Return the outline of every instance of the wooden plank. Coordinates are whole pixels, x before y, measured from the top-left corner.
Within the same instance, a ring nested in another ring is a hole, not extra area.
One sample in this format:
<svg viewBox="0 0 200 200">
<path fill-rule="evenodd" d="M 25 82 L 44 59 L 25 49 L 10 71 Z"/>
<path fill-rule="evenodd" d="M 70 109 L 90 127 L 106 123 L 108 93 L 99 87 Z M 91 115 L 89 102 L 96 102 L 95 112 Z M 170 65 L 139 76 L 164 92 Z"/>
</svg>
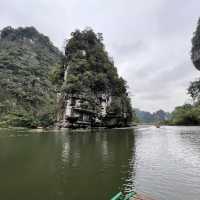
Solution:
<svg viewBox="0 0 200 200">
<path fill-rule="evenodd" d="M 136 196 L 131 199 L 132 200 L 154 200 L 150 198 L 143 195 L 139 195 L 137 194 Z"/>
</svg>

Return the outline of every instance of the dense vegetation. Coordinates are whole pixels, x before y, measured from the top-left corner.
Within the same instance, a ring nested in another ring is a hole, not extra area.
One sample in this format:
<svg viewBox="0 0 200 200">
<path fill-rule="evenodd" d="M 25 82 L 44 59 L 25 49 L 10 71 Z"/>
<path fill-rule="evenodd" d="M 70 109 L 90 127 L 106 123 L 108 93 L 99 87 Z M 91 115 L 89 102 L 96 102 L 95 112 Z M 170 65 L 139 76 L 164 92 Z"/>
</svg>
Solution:
<svg viewBox="0 0 200 200">
<path fill-rule="evenodd" d="M 49 71 L 56 65 L 60 65 L 62 55 L 56 47 L 54 47 L 48 37 L 41 34 L 33 27 L 20 28 L 16 29 L 10 27 L 6 27 L 1 31 L 0 38 L 0 122 L 0 126 L 24 126 L 29 127 L 48 126 L 54 123 L 55 117 L 56 96 L 55 89 L 49 78 Z"/>
<path fill-rule="evenodd" d="M 105 47 L 103 43 L 103 38 L 101 33 L 95 34 L 92 29 L 89 28 L 82 31 L 78 30 L 71 33 L 71 38 L 67 42 L 65 49 L 65 58 L 64 67 L 59 68 L 55 69 L 53 80 L 59 85 L 60 85 L 62 96 L 69 94 L 77 95 L 81 95 L 89 99 L 90 103 L 89 107 L 93 110 L 97 110 L 100 108 L 95 104 L 96 96 L 103 94 L 113 97 L 110 105 L 107 109 L 107 113 L 113 116 L 118 116 L 119 121 L 116 123 L 122 123 L 121 121 L 123 118 L 123 114 L 126 113 L 128 121 L 132 121 L 132 109 L 130 100 L 128 96 L 127 90 L 127 86 L 126 82 L 123 78 L 118 76 L 117 69 L 114 65 L 113 59 L 109 57 L 107 52 L 105 51 Z M 67 77 L 64 78 L 64 73 L 67 69 Z M 109 121 L 107 117 L 106 121 Z"/>
<path fill-rule="evenodd" d="M 191 82 L 191 84 L 188 89 L 188 94 L 192 97 L 193 101 L 193 104 L 185 104 L 181 106 L 176 107 L 174 111 L 172 112 L 172 116 L 171 120 L 165 122 L 172 125 L 200 125 L 200 80 Z"/>
<path fill-rule="evenodd" d="M 171 120 L 166 122 L 167 123 L 171 125 L 200 125 L 200 105 L 196 105 L 186 104 L 185 105 L 174 108 L 176 109 L 172 112 L 172 116 Z"/>
<path fill-rule="evenodd" d="M 16 29 L 11 27 L 7 27 L 0 31 L 0 127 L 14 126 L 33 127 L 43 126 L 43 127 L 52 125 L 56 122 L 57 103 L 56 95 L 59 91 L 62 95 L 69 94 L 86 96 L 90 101 L 90 105 L 85 105 L 86 107 L 90 106 L 93 109 L 98 109 L 95 104 L 95 98 L 100 94 L 104 94 L 112 96 L 112 102 L 108 108 L 108 112 L 113 115 L 120 116 L 125 112 L 128 116 L 128 120 L 132 120 L 132 110 L 130 100 L 128 96 L 126 83 L 123 78 L 119 77 L 115 66 L 112 59 L 108 55 L 104 47 L 102 33 L 95 34 L 90 28 L 83 31 L 78 30 L 72 33 L 72 37 L 67 42 L 65 50 L 65 56 L 52 44 L 48 37 L 40 33 L 33 27 L 20 28 Z M 59 104 L 59 112 L 63 109 L 62 98 Z M 66 80 L 65 73 L 67 68 L 68 75 Z"/>
</svg>

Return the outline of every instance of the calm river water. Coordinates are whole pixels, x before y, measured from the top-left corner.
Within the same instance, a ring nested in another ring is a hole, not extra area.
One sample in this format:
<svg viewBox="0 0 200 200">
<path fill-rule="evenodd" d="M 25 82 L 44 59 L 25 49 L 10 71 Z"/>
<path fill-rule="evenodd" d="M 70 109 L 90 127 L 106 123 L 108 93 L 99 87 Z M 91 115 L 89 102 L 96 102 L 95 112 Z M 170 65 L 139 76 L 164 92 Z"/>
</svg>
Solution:
<svg viewBox="0 0 200 200">
<path fill-rule="evenodd" d="M 157 200 L 200 200 L 200 127 L 162 127 L 158 129 L 152 126 L 143 126 L 131 129 L 80 131 L 67 130 L 42 132 L 17 130 L 0 130 L 0 199 L 5 200 L 109 200 L 113 195 L 119 191 L 127 191 L 135 190 Z"/>
</svg>

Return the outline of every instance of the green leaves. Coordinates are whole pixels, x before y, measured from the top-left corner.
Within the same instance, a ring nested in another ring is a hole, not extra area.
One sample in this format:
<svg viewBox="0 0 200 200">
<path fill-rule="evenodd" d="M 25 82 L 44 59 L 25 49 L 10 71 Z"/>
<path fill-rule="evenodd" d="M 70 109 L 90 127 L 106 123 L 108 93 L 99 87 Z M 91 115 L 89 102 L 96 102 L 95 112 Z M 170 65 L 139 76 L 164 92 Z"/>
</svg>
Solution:
<svg viewBox="0 0 200 200">
<path fill-rule="evenodd" d="M 52 84 L 57 86 L 59 87 L 61 86 L 64 79 L 64 69 L 62 65 L 60 64 L 55 64 L 55 66 L 52 66 L 52 68 L 50 72 L 49 73 L 49 79 L 52 83 Z"/>
<path fill-rule="evenodd" d="M 188 94 L 190 94 L 190 95 L 193 99 L 195 101 L 199 101 L 200 99 L 200 80 L 195 81 L 191 82 L 191 83 L 188 89 Z"/>
<path fill-rule="evenodd" d="M 4 116 L 3 121 L 2 119 L 4 125 L 6 124 L 8 126 L 17 127 L 21 127 L 36 128 L 38 124 L 38 122 L 37 118 L 34 117 L 31 113 L 19 112 L 13 112 L 11 113 L 10 113 Z"/>
<path fill-rule="evenodd" d="M 172 117 L 169 123 L 175 125 L 199 125 L 200 123 L 200 106 L 198 105 L 185 104 L 185 105 L 177 107 L 175 109 L 172 113 Z"/>
<path fill-rule="evenodd" d="M 21 126 L 34 126 L 39 125 L 42 118 L 40 119 L 40 112 L 45 113 L 49 113 L 49 111 L 56 107 L 56 97 L 55 86 L 53 85 L 61 80 L 62 74 L 59 73 L 62 69 L 62 55 L 57 48 L 53 46 L 48 37 L 41 34 L 33 27 L 14 29 L 9 27 L 2 30 L 1 34 L 0 45 L 0 103 L 5 107 L 2 107 L 4 112 L 0 117 L 2 121 L 4 116 L 8 116 L 9 120 L 8 121 L 10 125 Z M 23 116 L 19 116 L 18 113 L 23 113 Z M 17 113 L 14 115 L 9 113 Z"/>
</svg>

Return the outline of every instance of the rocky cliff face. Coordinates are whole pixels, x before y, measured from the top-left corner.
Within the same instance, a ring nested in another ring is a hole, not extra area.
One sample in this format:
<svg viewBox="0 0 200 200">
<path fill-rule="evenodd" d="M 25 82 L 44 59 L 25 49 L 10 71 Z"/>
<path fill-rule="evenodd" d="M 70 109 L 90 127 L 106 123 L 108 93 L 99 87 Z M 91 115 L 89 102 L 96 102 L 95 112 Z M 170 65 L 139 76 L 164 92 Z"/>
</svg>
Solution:
<svg viewBox="0 0 200 200">
<path fill-rule="evenodd" d="M 194 33 L 192 40 L 191 58 L 194 65 L 199 71 L 200 69 L 200 19 L 199 19 L 196 30 Z"/>
<path fill-rule="evenodd" d="M 71 34 L 72 37 L 68 40 L 65 49 L 65 54 L 64 65 L 58 73 L 57 69 L 57 77 L 54 77 L 55 80 L 59 80 L 60 87 L 59 104 L 59 114 L 58 119 L 61 125 L 66 127 L 73 126 L 127 126 L 132 118 L 132 109 L 129 97 L 128 96 L 126 83 L 123 78 L 119 77 L 113 61 L 108 55 L 105 49 L 103 42 L 102 34 L 95 34 L 90 28 L 82 31 L 77 30 Z"/>
<path fill-rule="evenodd" d="M 40 33 L 33 27 L 20 28 L 16 29 L 11 27 L 7 27 L 1 30 L 0 39 L 0 112 L 0 116 L 2 123 L 17 126 L 34 126 L 43 125 L 40 123 L 52 123 L 53 116 L 50 116 L 56 104 L 56 95 L 54 87 L 49 79 L 49 73 L 54 66 L 60 64 L 62 55 L 60 51 L 52 44 L 48 37 Z"/>
</svg>

